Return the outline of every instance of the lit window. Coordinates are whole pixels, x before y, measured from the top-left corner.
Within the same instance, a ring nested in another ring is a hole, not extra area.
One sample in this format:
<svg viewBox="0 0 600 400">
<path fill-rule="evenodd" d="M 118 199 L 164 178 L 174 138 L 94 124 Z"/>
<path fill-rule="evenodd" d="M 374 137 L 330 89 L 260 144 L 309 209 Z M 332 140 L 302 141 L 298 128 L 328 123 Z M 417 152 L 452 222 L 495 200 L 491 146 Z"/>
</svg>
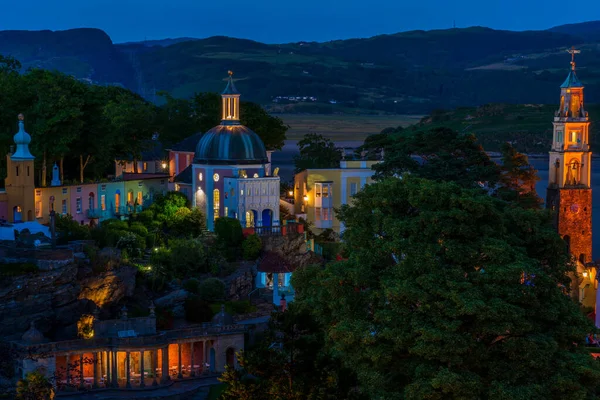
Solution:
<svg viewBox="0 0 600 400">
<path fill-rule="evenodd" d="M 67 214 L 67 201 L 68 200 L 64 199 L 62 201 L 62 214 Z"/>
<path fill-rule="evenodd" d="M 201 181 L 203 180 L 203 175 L 201 171 L 198 175 L 198 180 Z"/>
<path fill-rule="evenodd" d="M 120 206 L 120 193 L 116 193 L 115 196 L 115 210 L 118 210 Z"/>
<path fill-rule="evenodd" d="M 137 194 L 137 205 L 143 205 L 143 195 L 141 191 L 140 190 Z"/>
<path fill-rule="evenodd" d="M 143 165 L 143 171 L 147 171 L 148 164 L 146 163 L 148 162 L 144 162 Z"/>
<path fill-rule="evenodd" d="M 37 201 L 36 204 L 35 210 L 36 214 L 36 218 L 42 218 L 42 201 Z"/>
<path fill-rule="evenodd" d="M 246 228 L 249 228 L 254 227 L 254 213 L 251 211 L 246 211 Z"/>
<path fill-rule="evenodd" d="M 260 177 L 259 176 L 258 173 L 254 173 L 253 177 L 256 178 Z"/>
<path fill-rule="evenodd" d="M 213 203 L 214 217 L 215 221 L 218 217 L 219 219 L 220 203 L 220 193 L 218 189 L 213 190 Z"/>
<path fill-rule="evenodd" d="M 106 210 L 106 197 L 105 195 L 101 195 L 101 210 L 104 211 Z"/>
<path fill-rule="evenodd" d="M 133 203 L 133 191 L 129 191 L 127 194 L 127 201 L 128 205 L 132 205 Z"/>
<path fill-rule="evenodd" d="M 213 176 L 214 181 L 217 182 L 219 181 L 219 177 L 220 178 L 218 173 L 215 173 Z"/>
<path fill-rule="evenodd" d="M 329 185 L 324 185 L 323 188 L 323 197 L 329 197 Z"/>
<path fill-rule="evenodd" d="M 320 221 L 321 219 L 321 208 L 317 207 L 315 209 L 315 219 L 316 221 Z"/>
<path fill-rule="evenodd" d="M 35 196 L 41 196 L 42 192 L 41 190 L 36 190 L 35 194 L 37 195 Z"/>
<path fill-rule="evenodd" d="M 76 211 L 77 213 L 81 213 L 82 211 L 82 201 L 81 197 L 77 197 L 76 200 Z"/>
<path fill-rule="evenodd" d="M 240 191 L 240 196 L 243 196 L 244 195 L 244 191 L 242 188 Z"/>
</svg>

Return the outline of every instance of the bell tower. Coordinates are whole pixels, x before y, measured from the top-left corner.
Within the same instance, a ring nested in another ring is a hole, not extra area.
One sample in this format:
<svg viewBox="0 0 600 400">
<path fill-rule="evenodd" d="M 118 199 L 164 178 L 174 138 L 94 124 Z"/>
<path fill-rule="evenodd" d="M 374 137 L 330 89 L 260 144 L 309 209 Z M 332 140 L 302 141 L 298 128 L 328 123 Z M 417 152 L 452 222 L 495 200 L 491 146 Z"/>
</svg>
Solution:
<svg viewBox="0 0 600 400">
<path fill-rule="evenodd" d="M 34 157 L 30 152 L 28 146 L 31 141 L 31 136 L 24 130 L 24 118 L 23 114 L 19 114 L 19 130 L 14 136 L 14 141 L 16 145 L 16 150 L 7 155 L 7 176 L 5 182 L 5 190 L 7 194 L 8 218 L 9 222 L 16 222 L 31 221 L 35 220 L 35 216 L 34 193 L 35 189 L 34 178 Z"/>
<path fill-rule="evenodd" d="M 221 95 L 222 99 L 222 125 L 240 125 L 240 94 L 235 87 L 232 76 L 233 76 L 233 71 L 228 71 L 229 76 L 227 86 Z"/>
<path fill-rule="evenodd" d="M 555 222 L 558 232 L 565 242 L 569 252 L 577 262 L 578 276 L 572 279 L 572 295 L 584 306 L 595 307 L 596 288 L 595 269 L 585 266 L 592 261 L 592 226 L 591 153 L 589 145 L 589 119 L 584 107 L 584 87 L 577 77 L 574 56 L 581 51 L 572 48 L 568 51 L 571 55 L 571 66 L 568 76 L 561 86 L 559 110 L 555 111 L 552 147 L 549 153 L 549 176 L 546 200 L 546 207 L 555 210 Z"/>
</svg>

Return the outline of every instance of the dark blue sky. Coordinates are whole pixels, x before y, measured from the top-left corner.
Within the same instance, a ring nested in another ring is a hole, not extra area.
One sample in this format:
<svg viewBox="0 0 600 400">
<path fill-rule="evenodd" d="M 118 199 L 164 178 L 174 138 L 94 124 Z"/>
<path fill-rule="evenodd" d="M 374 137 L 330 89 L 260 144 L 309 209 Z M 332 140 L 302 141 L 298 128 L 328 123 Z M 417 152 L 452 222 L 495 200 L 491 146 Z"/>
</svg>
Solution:
<svg viewBox="0 0 600 400">
<path fill-rule="evenodd" d="M 13 29 L 39 30 L 44 29 L 60 30 L 81 27 L 96 27 L 105 30 L 115 42 L 134 41 L 180 37 L 204 37 L 219 35 L 247 38 L 269 43 L 275 43 L 308 40 L 324 41 L 419 29 L 442 29 L 451 27 L 454 19 L 458 27 L 478 25 L 511 30 L 545 29 L 556 25 L 600 19 L 600 8 L 595 0 L 582 0 L 572 3 L 556 0 L 310 0 L 234 0 L 222 1 L 200 0 L 23 0 L 19 2 L 0 0 L 2 7 L 0 30 Z"/>
</svg>

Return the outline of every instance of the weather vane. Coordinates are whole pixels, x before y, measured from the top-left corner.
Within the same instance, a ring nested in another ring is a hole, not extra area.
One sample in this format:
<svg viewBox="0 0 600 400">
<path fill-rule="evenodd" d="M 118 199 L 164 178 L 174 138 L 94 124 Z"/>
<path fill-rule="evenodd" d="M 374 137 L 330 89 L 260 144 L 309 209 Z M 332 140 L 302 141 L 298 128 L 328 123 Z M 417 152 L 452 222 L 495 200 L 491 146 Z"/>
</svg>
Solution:
<svg viewBox="0 0 600 400">
<path fill-rule="evenodd" d="M 575 63 L 574 59 L 576 53 L 577 54 L 581 53 L 581 50 L 578 50 L 573 47 L 575 46 L 572 46 L 571 49 L 568 49 L 567 52 L 571 54 L 572 58 L 571 63 L 572 70 L 575 70 Z"/>
</svg>

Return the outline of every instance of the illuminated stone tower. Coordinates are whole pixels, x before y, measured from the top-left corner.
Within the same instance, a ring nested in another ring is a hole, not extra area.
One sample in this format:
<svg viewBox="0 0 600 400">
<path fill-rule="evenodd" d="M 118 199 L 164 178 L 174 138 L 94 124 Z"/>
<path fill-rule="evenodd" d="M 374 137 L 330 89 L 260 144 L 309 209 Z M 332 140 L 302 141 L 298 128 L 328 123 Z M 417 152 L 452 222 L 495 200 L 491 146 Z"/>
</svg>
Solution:
<svg viewBox="0 0 600 400">
<path fill-rule="evenodd" d="M 584 99 L 583 86 L 576 76 L 574 56 L 581 51 L 572 48 L 568 51 L 572 55 L 571 68 L 566 79 L 561 86 L 560 108 L 555 112 L 552 148 L 549 154 L 549 181 L 546 200 L 547 207 L 555 210 L 557 231 L 566 243 L 569 252 L 577 262 L 577 271 L 579 276 L 572 279 L 572 295 L 585 306 L 594 307 L 596 302 L 596 287 L 595 270 L 586 268 L 586 263 L 592 262 L 592 225 L 591 154 L 589 144 L 589 119 L 584 107 Z"/>
<path fill-rule="evenodd" d="M 34 157 L 30 152 L 28 146 L 31 141 L 31 136 L 24 130 L 24 118 L 22 114 L 19 114 L 19 130 L 14 136 L 14 141 L 16 145 L 16 150 L 11 154 L 7 154 L 7 176 L 5 182 L 5 190 L 7 194 L 8 220 L 12 222 L 33 221 L 35 217 L 33 213 L 34 211 Z"/>
</svg>

